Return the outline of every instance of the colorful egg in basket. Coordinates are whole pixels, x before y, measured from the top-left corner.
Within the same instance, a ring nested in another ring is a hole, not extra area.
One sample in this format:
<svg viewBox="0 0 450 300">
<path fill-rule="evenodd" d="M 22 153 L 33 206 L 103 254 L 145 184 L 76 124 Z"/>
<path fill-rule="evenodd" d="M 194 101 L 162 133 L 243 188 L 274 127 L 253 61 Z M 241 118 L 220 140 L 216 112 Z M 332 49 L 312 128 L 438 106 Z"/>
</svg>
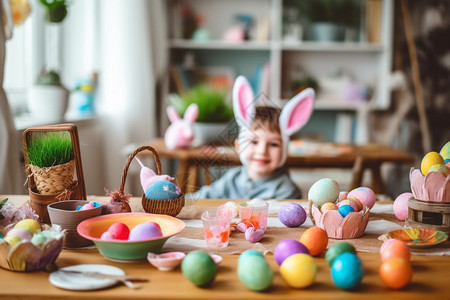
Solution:
<svg viewBox="0 0 450 300">
<path fill-rule="evenodd" d="M 145 259 L 149 252 L 156 253 L 160 251 L 167 239 L 181 232 L 185 227 L 184 222 L 176 218 L 170 216 L 144 213 L 120 213 L 105 215 L 89 219 L 82 222 L 78 225 L 77 230 L 80 235 L 85 238 L 93 241 L 96 245 L 101 255 L 110 260 L 129 261 Z M 111 225 L 120 222 L 126 224 L 131 231 L 137 225 L 148 222 L 155 222 L 160 226 L 163 236 L 155 238 L 132 241 L 124 240 L 102 240 L 101 235 L 108 230 Z"/>
<path fill-rule="evenodd" d="M 49 239 L 39 246 L 29 241 L 22 240 L 11 247 L 7 242 L 0 238 L 0 267 L 12 271 L 29 272 L 42 270 L 47 268 L 51 269 L 53 264 L 59 255 L 63 247 L 63 243 L 65 232 L 58 227 L 51 228 L 47 225 L 45 225 L 44 230 L 50 229 L 54 238 Z"/>
<path fill-rule="evenodd" d="M 310 200 L 309 203 L 309 216 L 314 225 L 325 230 L 329 238 L 340 239 L 346 239 L 357 238 L 362 236 L 368 223 L 370 211 L 368 207 L 364 206 L 362 210 L 358 212 L 350 212 L 344 218 L 338 210 L 329 210 L 324 213 L 321 212 L 317 205 Z"/>
</svg>

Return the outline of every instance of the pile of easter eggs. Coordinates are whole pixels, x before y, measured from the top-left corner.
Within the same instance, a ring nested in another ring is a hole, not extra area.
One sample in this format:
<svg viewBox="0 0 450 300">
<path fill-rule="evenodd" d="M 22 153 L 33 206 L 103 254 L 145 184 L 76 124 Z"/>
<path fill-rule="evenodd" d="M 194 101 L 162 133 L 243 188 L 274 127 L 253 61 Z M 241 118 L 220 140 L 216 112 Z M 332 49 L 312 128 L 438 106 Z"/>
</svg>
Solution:
<svg viewBox="0 0 450 300">
<path fill-rule="evenodd" d="M 314 183 L 311 187 L 308 193 L 308 197 L 320 210 L 322 214 L 331 210 L 338 210 L 342 217 L 345 218 L 349 213 L 362 211 L 366 206 L 370 209 L 374 206 L 376 198 L 375 193 L 369 188 L 365 187 L 361 187 L 354 189 L 349 192 L 340 192 L 339 184 L 334 180 L 330 178 L 323 178 Z"/>
<path fill-rule="evenodd" d="M 162 237 L 163 235 L 160 227 L 158 223 L 149 221 L 144 223 L 139 224 L 130 230 L 128 226 L 122 222 L 118 222 L 111 225 L 108 230 L 103 233 L 100 238 L 103 240 L 115 240 L 134 241 L 147 240 Z"/>
<path fill-rule="evenodd" d="M 437 172 L 441 173 L 445 177 L 449 176 L 450 169 L 450 140 L 442 148 L 439 153 L 433 151 L 426 154 L 423 158 L 421 162 L 421 166 L 420 168 L 422 175 L 426 176 L 430 172 Z"/>
<path fill-rule="evenodd" d="M 410 261 L 410 251 L 408 246 L 402 241 L 395 239 L 390 239 L 385 241 L 380 248 L 380 254 L 382 263 L 379 272 L 381 279 L 386 286 L 393 289 L 401 289 L 411 282 L 413 273 Z"/>
<path fill-rule="evenodd" d="M 43 232 L 39 222 L 33 219 L 24 219 L 16 223 L 14 227 L 8 231 L 6 235 L 3 239 L 6 242 L 11 246 L 13 246 L 22 242 L 30 242 L 37 246 L 41 246 L 45 244 L 49 240 L 59 239 L 62 235 L 61 231 L 49 230 L 44 230 Z"/>
<path fill-rule="evenodd" d="M 331 277 L 336 286 L 345 290 L 351 289 L 359 285 L 364 275 L 364 270 L 362 262 L 356 254 L 354 246 L 346 242 L 339 242 L 330 247 L 327 251 L 325 257 L 328 264 L 331 268 Z"/>
</svg>

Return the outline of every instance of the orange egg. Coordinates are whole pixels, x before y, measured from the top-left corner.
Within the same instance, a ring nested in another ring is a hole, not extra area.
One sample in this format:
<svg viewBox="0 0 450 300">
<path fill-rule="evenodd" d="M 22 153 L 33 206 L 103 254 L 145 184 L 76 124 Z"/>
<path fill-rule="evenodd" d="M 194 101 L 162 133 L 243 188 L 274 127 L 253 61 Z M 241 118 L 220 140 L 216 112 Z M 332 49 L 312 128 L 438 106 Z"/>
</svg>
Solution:
<svg viewBox="0 0 450 300">
<path fill-rule="evenodd" d="M 395 289 L 399 289 L 404 287 L 411 282 L 413 271 L 410 262 L 404 259 L 396 257 L 393 257 L 383 262 L 379 270 L 380 276 L 383 282 L 387 287 Z"/>
<path fill-rule="evenodd" d="M 314 256 L 318 255 L 323 252 L 326 248 L 328 243 L 328 237 L 326 231 L 318 227 L 312 227 L 308 229 L 301 235 L 300 242 L 307 247 L 311 255 Z"/>
<path fill-rule="evenodd" d="M 411 260 L 410 259 L 410 251 L 408 245 L 402 241 L 395 239 L 394 239 L 386 241 L 381 247 L 381 249 L 380 253 L 382 262 L 383 262 L 393 257 L 401 258 L 406 260 L 407 261 Z"/>
</svg>

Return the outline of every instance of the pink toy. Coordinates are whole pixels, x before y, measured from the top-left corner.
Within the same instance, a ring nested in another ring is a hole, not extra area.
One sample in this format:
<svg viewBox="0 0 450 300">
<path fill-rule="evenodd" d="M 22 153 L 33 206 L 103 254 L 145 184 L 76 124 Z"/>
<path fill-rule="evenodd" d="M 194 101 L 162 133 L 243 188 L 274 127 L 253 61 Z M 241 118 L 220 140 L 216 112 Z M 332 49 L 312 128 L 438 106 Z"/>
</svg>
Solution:
<svg viewBox="0 0 450 300">
<path fill-rule="evenodd" d="M 167 113 L 170 120 L 172 124 L 168 128 L 165 133 L 164 139 L 166 145 L 168 149 L 183 148 L 190 147 L 194 138 L 193 127 L 192 123 L 197 119 L 198 115 L 198 105 L 194 104 L 189 105 L 184 114 L 183 120 L 178 114 L 172 106 L 167 107 Z"/>
<path fill-rule="evenodd" d="M 156 175 L 156 173 L 148 167 L 144 166 L 142 162 L 136 157 L 135 158 L 140 165 L 141 166 L 140 177 L 141 185 L 143 189 L 144 193 L 145 193 L 150 185 L 157 181 L 163 181 L 161 180 L 167 181 L 174 182 L 175 178 L 168 175 Z"/>
<path fill-rule="evenodd" d="M 288 149 L 289 137 L 302 128 L 307 122 L 313 110 L 314 98 L 315 93 L 313 89 L 307 88 L 289 100 L 283 108 L 280 115 L 279 120 L 283 146 L 283 156 L 280 162 L 281 167 L 286 160 Z M 240 129 L 238 140 L 240 150 L 245 148 L 247 134 L 251 127 L 255 112 L 255 97 L 252 89 L 245 76 L 239 76 L 235 81 L 233 88 L 233 109 L 236 121 Z M 246 163 L 243 151 L 240 154 L 240 160 L 245 165 Z"/>
<path fill-rule="evenodd" d="M 408 202 L 409 198 L 413 198 L 414 197 L 412 193 L 408 192 L 399 195 L 395 200 L 393 206 L 393 210 L 395 215 L 399 220 L 404 221 L 408 216 Z"/>
<path fill-rule="evenodd" d="M 376 198 L 375 194 L 370 188 L 364 187 L 360 187 L 353 190 L 348 193 L 348 198 L 349 198 L 353 197 L 357 199 L 365 206 L 369 207 L 369 209 L 370 209 L 374 206 Z"/>
</svg>

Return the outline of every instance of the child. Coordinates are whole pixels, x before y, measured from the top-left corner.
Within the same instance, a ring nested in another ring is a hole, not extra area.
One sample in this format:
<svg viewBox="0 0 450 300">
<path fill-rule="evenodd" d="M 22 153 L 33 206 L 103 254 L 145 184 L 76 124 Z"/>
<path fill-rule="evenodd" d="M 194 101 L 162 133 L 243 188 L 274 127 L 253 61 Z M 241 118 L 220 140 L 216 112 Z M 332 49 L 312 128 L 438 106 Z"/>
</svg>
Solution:
<svg viewBox="0 0 450 300">
<path fill-rule="evenodd" d="M 284 165 L 287 155 L 289 137 L 306 124 L 313 110 L 314 90 L 308 89 L 296 95 L 284 106 L 283 110 L 267 106 L 255 107 L 253 91 L 245 78 L 241 76 L 236 79 L 233 91 L 233 107 L 236 120 L 240 128 L 237 149 L 243 166 L 229 170 L 226 174 L 209 186 L 205 186 L 195 193 L 186 195 L 187 198 L 214 198 L 247 199 L 259 198 L 264 199 L 294 199 L 301 198 L 301 192 L 291 179 L 287 169 Z"/>
</svg>

